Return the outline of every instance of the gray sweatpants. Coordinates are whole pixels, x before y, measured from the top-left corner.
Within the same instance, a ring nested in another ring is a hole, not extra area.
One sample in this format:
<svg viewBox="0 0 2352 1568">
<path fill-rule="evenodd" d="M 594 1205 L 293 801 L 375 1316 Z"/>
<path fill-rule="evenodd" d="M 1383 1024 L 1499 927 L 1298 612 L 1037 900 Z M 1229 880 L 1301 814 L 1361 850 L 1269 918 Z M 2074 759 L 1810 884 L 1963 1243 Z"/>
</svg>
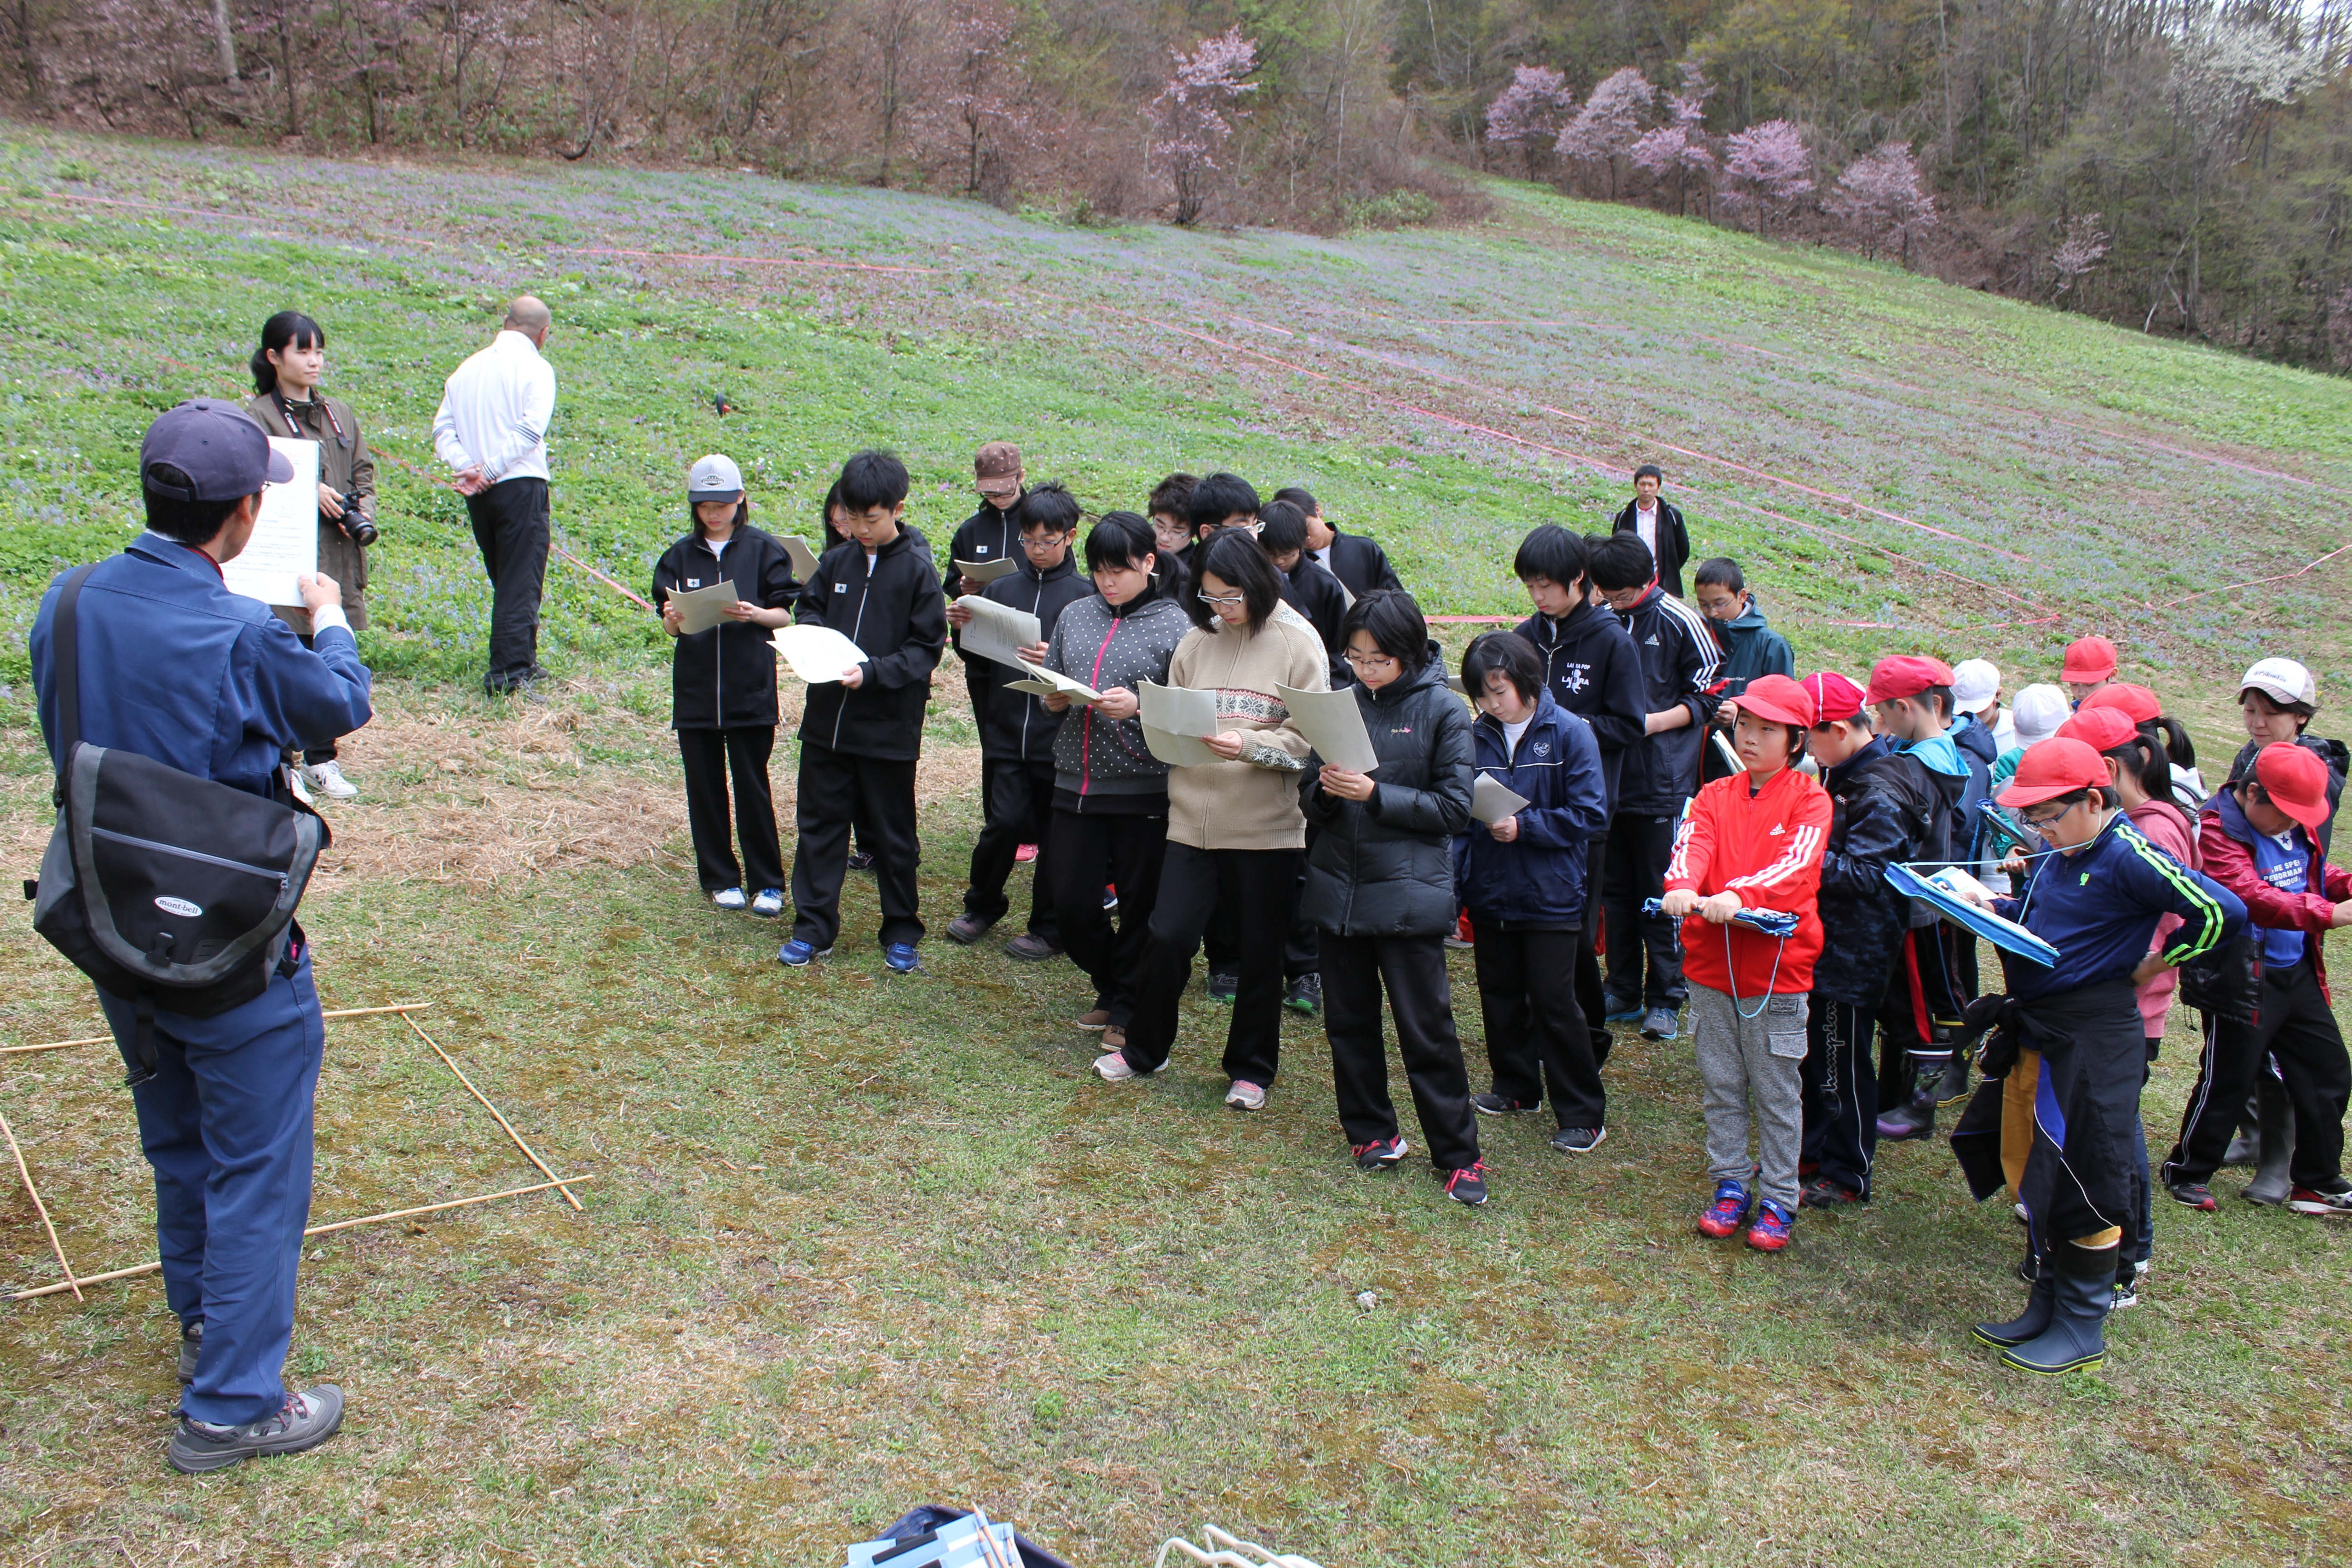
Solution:
<svg viewBox="0 0 2352 1568">
<path fill-rule="evenodd" d="M 1733 996 L 1694 981 L 1687 985 L 1696 1057 L 1704 1080 L 1707 1155 L 1711 1178 L 1748 1183 L 1750 1175 L 1749 1136 L 1751 1106 L 1758 1133 L 1759 1194 L 1793 1217 L 1797 1211 L 1802 1131 L 1801 1067 L 1807 1051 L 1807 995 L 1799 993 L 1735 1002 Z"/>
</svg>

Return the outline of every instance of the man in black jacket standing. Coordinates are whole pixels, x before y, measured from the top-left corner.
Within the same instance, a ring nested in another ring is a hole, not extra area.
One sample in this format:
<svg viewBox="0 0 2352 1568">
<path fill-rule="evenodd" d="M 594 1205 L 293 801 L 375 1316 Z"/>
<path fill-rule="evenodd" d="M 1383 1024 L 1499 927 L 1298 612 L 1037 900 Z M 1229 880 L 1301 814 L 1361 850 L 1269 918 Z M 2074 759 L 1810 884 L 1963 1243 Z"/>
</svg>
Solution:
<svg viewBox="0 0 2352 1568">
<path fill-rule="evenodd" d="M 1689 558 L 1690 547 L 1684 519 L 1677 508 L 1662 500 L 1663 472 L 1655 464 L 1644 464 L 1635 471 L 1636 498 L 1616 515 L 1614 532 L 1634 534 L 1652 552 L 1656 580 L 1665 592 L 1678 600 L 1684 598 L 1683 570 Z"/>
<path fill-rule="evenodd" d="M 1305 556 L 1339 580 L 1352 600 L 1378 588 L 1402 592 L 1402 585 L 1381 546 L 1368 535 L 1341 533 L 1325 519 L 1320 502 L 1306 488 L 1294 486 L 1278 490 L 1273 500 L 1291 503 L 1299 509 L 1306 521 Z"/>
</svg>

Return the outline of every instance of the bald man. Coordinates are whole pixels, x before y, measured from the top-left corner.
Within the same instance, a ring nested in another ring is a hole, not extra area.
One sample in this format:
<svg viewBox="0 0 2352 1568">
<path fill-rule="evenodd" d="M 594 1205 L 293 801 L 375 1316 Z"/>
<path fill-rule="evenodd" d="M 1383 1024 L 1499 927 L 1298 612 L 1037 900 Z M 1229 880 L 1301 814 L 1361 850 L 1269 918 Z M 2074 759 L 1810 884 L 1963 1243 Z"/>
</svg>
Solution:
<svg viewBox="0 0 2352 1568">
<path fill-rule="evenodd" d="M 545 677 L 536 659 L 539 612 L 551 540 L 546 435 L 556 404 L 556 377 L 541 352 L 552 322 L 548 306 L 536 298 L 522 295 L 509 303 L 500 331 L 490 345 L 469 357 L 447 380 L 432 431 L 436 453 L 453 472 L 453 487 L 464 497 L 495 597 L 486 686 L 491 694 L 513 693 Z"/>
</svg>

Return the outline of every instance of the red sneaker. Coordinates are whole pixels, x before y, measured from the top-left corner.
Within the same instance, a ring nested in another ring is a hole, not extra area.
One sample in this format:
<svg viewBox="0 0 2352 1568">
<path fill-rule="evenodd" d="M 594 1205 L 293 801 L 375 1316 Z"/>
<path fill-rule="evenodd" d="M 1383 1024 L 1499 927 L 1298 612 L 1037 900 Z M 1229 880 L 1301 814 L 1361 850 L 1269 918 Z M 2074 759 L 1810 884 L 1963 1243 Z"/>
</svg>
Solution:
<svg viewBox="0 0 2352 1568">
<path fill-rule="evenodd" d="M 1698 1219 L 1697 1227 L 1700 1234 L 1714 1238 L 1729 1237 L 1738 1230 L 1748 1218 L 1751 1200 L 1744 1184 L 1735 1180 L 1726 1179 L 1718 1182 L 1713 1204 Z"/>
<path fill-rule="evenodd" d="M 1021 844 L 1016 847 L 1015 864 L 1028 864 L 1034 862 L 1037 858 L 1039 851 L 1038 846 L 1032 844 Z"/>
<path fill-rule="evenodd" d="M 1794 1219 L 1769 1200 L 1758 1204 L 1754 1223 L 1748 1230 L 1745 1240 L 1751 1248 L 1766 1251 L 1779 1251 L 1789 1245 Z"/>
</svg>

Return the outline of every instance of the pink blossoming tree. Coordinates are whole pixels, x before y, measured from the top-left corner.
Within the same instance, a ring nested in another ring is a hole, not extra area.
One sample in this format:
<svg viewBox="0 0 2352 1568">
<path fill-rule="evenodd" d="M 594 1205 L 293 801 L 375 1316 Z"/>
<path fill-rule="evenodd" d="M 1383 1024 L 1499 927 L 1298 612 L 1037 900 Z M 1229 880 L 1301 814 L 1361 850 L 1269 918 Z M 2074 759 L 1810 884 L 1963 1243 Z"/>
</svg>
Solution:
<svg viewBox="0 0 2352 1568">
<path fill-rule="evenodd" d="M 1682 89 L 1664 98 L 1668 121 L 1645 132 L 1633 144 L 1629 157 L 1633 164 L 1655 179 L 1674 178 L 1678 214 L 1688 211 L 1688 187 L 1694 180 L 1709 195 L 1710 212 L 1712 184 L 1719 165 L 1704 128 L 1705 106 L 1716 89 L 1705 78 L 1700 61 L 1684 61 L 1679 67 L 1683 79 Z"/>
<path fill-rule="evenodd" d="M 1727 187 L 1727 200 L 1736 206 L 1753 205 L 1757 216 L 1757 233 L 1763 235 L 1771 217 L 1785 219 L 1799 199 L 1814 190 L 1809 154 L 1798 127 L 1785 119 L 1775 119 L 1728 137 L 1723 171 Z"/>
<path fill-rule="evenodd" d="M 1245 79 L 1256 67 L 1257 46 L 1235 25 L 1223 33 L 1202 40 L 1190 56 L 1173 49 L 1174 70 L 1150 109 L 1154 131 L 1150 153 L 1165 162 L 1176 202 L 1172 221 L 1187 227 L 1198 220 L 1222 166 L 1221 158 L 1234 132 L 1231 119 L 1241 99 L 1257 87 Z"/>
<path fill-rule="evenodd" d="M 1561 155 L 1580 163 L 1606 167 L 1610 200 L 1618 197 L 1618 160 L 1629 153 L 1640 135 L 1642 115 L 1654 101 L 1655 89 L 1637 69 L 1629 67 L 1616 71 L 1597 85 L 1578 115 L 1562 129 L 1554 146 Z"/>
<path fill-rule="evenodd" d="M 1534 158 L 1538 149 L 1554 144 L 1566 123 L 1575 100 L 1561 72 L 1541 65 L 1516 67 L 1513 82 L 1490 103 L 1486 118 L 1488 142 L 1521 149 L 1528 179 L 1534 178 Z"/>
<path fill-rule="evenodd" d="M 1879 247 L 1898 250 L 1907 268 L 1913 238 L 1938 222 L 1933 197 L 1925 190 L 1919 168 L 1907 143 L 1890 141 L 1846 166 L 1827 205 L 1830 211 L 1847 224 L 1864 245 L 1866 256 L 1874 256 Z"/>
</svg>

